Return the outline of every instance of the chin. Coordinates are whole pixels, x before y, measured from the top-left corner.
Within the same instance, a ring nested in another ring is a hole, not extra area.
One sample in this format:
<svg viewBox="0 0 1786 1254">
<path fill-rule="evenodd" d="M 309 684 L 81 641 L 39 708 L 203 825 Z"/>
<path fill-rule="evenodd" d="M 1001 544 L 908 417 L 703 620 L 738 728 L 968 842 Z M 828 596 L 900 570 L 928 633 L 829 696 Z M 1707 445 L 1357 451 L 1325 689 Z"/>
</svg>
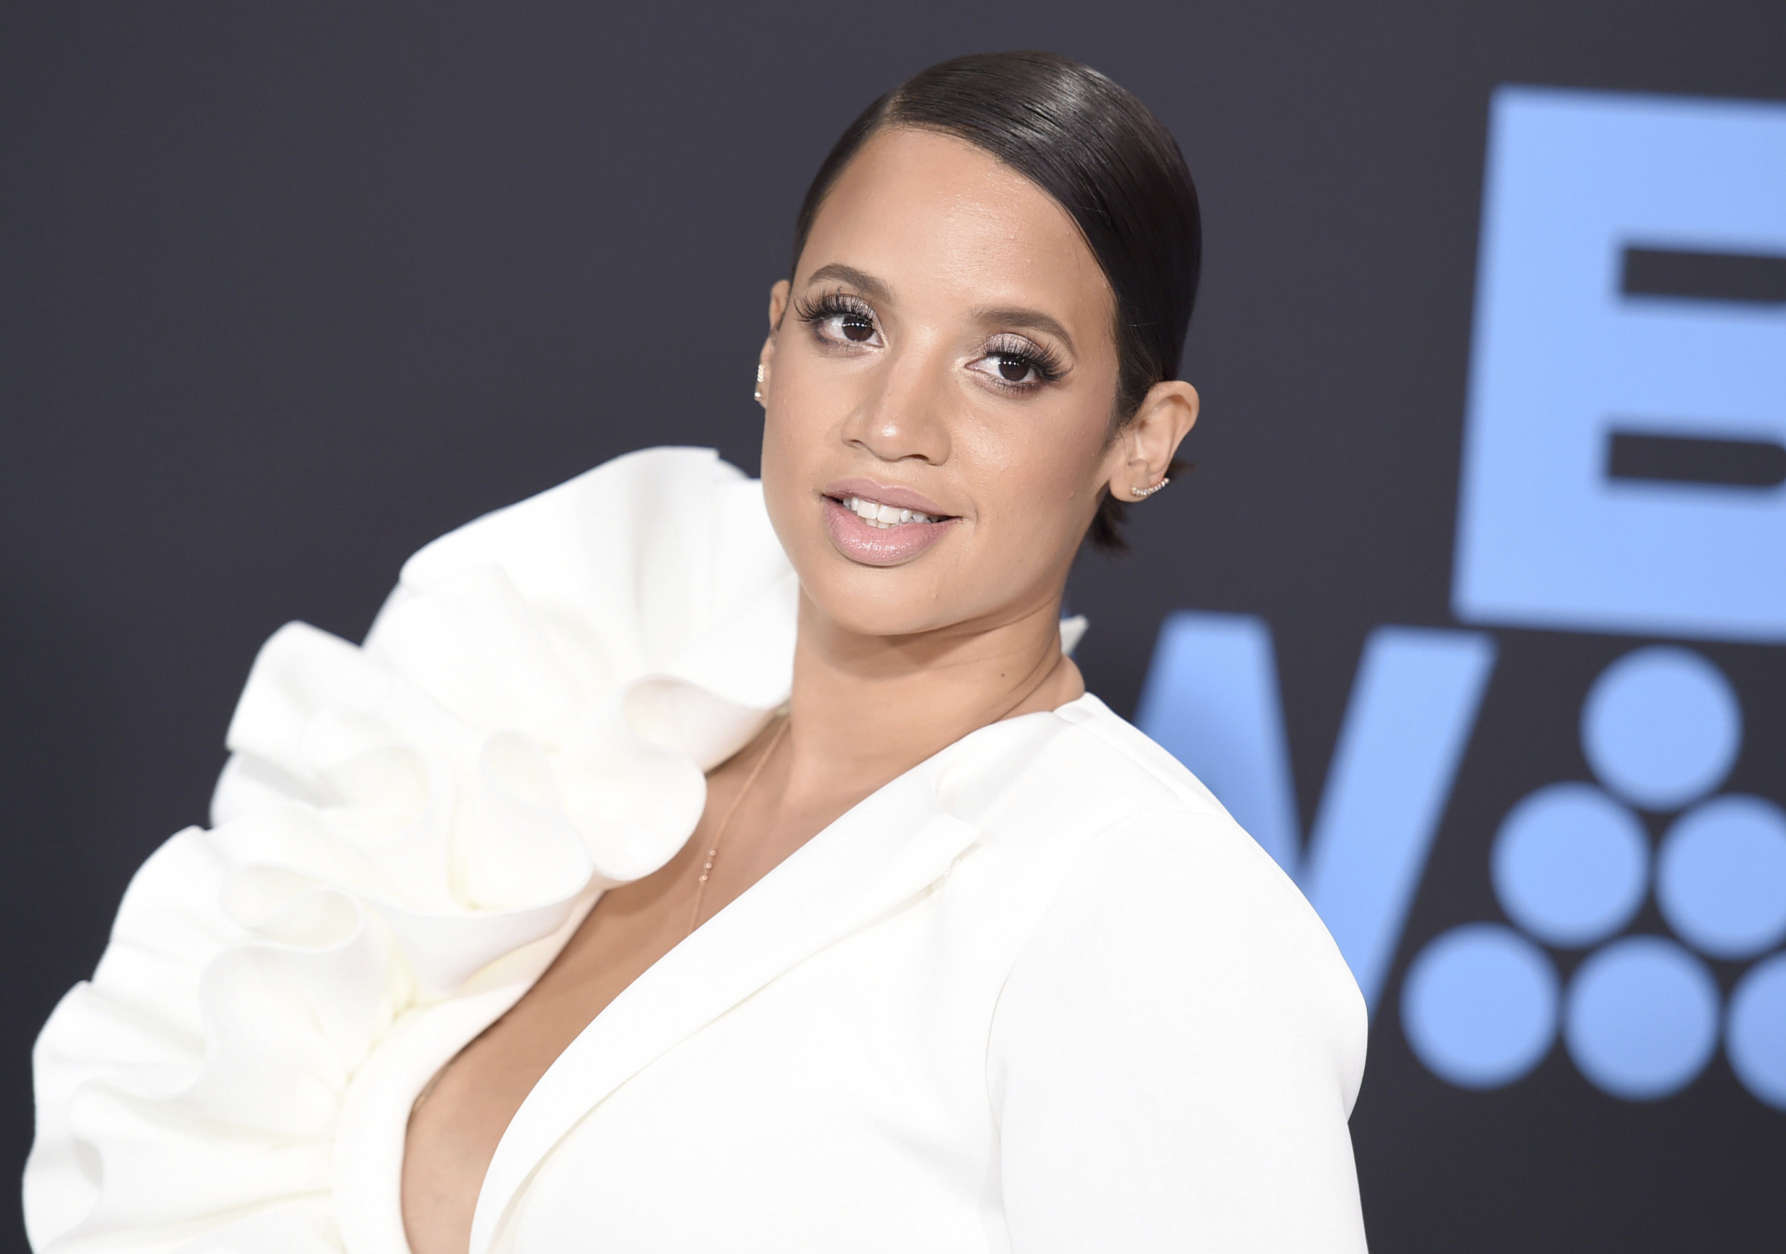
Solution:
<svg viewBox="0 0 1786 1254">
<path fill-rule="evenodd" d="M 803 593 L 822 618 L 841 629 L 860 635 L 887 637 L 915 634 L 946 626 L 958 617 L 950 611 L 954 600 L 929 575 L 904 568 L 873 568 L 856 565 L 829 549 L 814 555 L 816 570 L 800 563 L 799 572 Z"/>
</svg>

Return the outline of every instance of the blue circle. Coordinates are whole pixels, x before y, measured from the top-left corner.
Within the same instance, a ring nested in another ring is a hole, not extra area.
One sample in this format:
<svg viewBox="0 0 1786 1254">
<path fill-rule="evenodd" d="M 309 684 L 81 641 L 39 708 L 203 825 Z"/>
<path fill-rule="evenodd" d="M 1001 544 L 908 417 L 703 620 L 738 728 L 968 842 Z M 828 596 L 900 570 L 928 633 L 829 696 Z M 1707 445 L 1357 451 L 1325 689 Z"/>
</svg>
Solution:
<svg viewBox="0 0 1786 1254">
<path fill-rule="evenodd" d="M 1628 1100 L 1649 1100 L 1675 1093 L 1698 1075 L 1716 1048 L 1719 1024 L 1718 988 L 1703 964 L 1680 944 L 1661 936 L 1634 935 L 1612 942 L 1588 957 L 1574 974 L 1566 998 L 1563 1035 L 1567 1047 L 1580 1072 L 1603 1091 Z"/>
<path fill-rule="evenodd" d="M 1557 1031 L 1558 980 L 1548 958 L 1534 943 L 1502 924 L 1474 923 L 1455 927 L 1432 941 L 1416 956 L 1403 983 L 1401 1013 L 1404 1031 L 1414 1052 L 1435 1075 L 1465 1088 L 1491 1088 L 1505 1085 L 1528 1073 L 1547 1052 Z"/>
<path fill-rule="evenodd" d="M 1786 937 L 1786 812 L 1768 798 L 1728 793 L 1699 805 L 1677 819 L 1662 840 L 1657 863 L 1657 900 L 1662 913 L 1676 933 L 1703 952 L 1722 958 L 1748 958 L 1770 949 Z"/>
<path fill-rule="evenodd" d="M 1742 717 L 1735 693 L 1724 674 L 1698 653 L 1676 646 L 1657 645 L 1631 651 L 1608 666 L 1595 681 L 1583 709 L 1581 733 L 1585 755 L 1605 786 L 1632 804 L 1655 810 L 1675 810 L 1716 789 L 1731 769 L 1741 743 Z"/>
<path fill-rule="evenodd" d="M 1760 1100 L 1776 1108 L 1786 1111 L 1786 953 L 1779 953 L 1759 963 L 1743 975 L 1732 992 L 1727 1021 L 1726 1051 L 1734 1071 L 1747 1089 Z"/>
<path fill-rule="evenodd" d="M 1520 799 L 1502 822 L 1491 851 L 1491 876 L 1498 897 L 1509 918 L 1529 933 L 1558 946 L 1585 946 L 1606 939 L 1627 924 L 1643 902 L 1649 870 L 1649 843 L 1642 823 L 1633 812 L 1590 783 L 1568 782 L 1548 785 Z"/>
</svg>

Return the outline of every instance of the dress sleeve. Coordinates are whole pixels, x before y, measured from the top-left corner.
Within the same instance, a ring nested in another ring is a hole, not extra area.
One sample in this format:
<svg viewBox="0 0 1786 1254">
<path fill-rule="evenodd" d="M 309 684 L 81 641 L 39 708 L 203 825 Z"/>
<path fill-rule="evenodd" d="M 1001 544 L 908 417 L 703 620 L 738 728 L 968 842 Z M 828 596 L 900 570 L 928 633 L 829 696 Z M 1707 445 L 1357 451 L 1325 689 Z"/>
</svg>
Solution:
<svg viewBox="0 0 1786 1254">
<path fill-rule="evenodd" d="M 1084 1251 L 1357 1254 L 1367 1246 L 1348 1121 L 1362 1079 L 1368 1022 L 1364 999 L 1329 933 L 1292 881 L 1224 810 L 1186 806 L 1124 822 L 1086 842 L 1014 962 L 994 1010 L 988 1048 L 988 1086 L 1000 1133 L 1000 1167 L 1011 1254 L 1078 1254 Z"/>
</svg>

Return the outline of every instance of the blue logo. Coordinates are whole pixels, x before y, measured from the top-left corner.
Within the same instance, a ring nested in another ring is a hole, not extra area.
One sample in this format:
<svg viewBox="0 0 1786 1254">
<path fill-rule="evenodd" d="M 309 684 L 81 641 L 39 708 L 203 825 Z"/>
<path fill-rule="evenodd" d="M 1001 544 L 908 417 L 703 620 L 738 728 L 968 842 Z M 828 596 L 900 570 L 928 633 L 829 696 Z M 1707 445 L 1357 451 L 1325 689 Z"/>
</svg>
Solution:
<svg viewBox="0 0 1786 1254">
<path fill-rule="evenodd" d="M 1470 630 L 1379 626 L 1368 640 L 1308 840 L 1299 831 L 1269 627 L 1256 617 L 1177 612 L 1161 628 L 1136 723 L 1193 769 L 1304 890 L 1335 936 L 1374 1011 L 1386 995 L 1389 972 L 1497 657 L 1493 626 L 1779 645 L 1786 634 L 1786 105 L 1503 86 L 1492 101 L 1454 572 L 1453 611 Z M 1786 813 L 1778 799 L 1722 790 L 1743 745 L 1743 708 L 1727 677 L 1685 643 L 1638 646 L 1605 666 L 1577 717 L 1589 778 L 1542 783 L 1502 816 L 1484 868 L 1502 916 L 1453 926 L 1415 953 L 1400 989 L 1400 1018 L 1411 1050 L 1434 1075 L 1465 1089 L 1492 1089 L 1519 1081 L 1560 1043 L 1576 1069 L 1604 1094 L 1634 1102 L 1681 1092 L 1722 1048 L 1738 1080 L 1757 1100 L 1786 1111 Z M 1627 930 L 1652 900 L 1667 934 Z M 1726 993 L 1715 969 L 1738 971 Z"/>
<path fill-rule="evenodd" d="M 1660 481 L 1608 473 L 1620 441 L 1665 442 L 1679 461 L 1752 447 L 1778 454 L 1786 445 L 1786 296 L 1768 281 L 1786 261 L 1786 105 L 1678 99 L 1569 90 L 1502 87 L 1491 108 L 1452 600 L 1460 621 L 1736 641 L 1786 643 L 1786 494 L 1777 465 L 1757 482 Z"/>
<path fill-rule="evenodd" d="M 1732 1069 L 1755 1097 L 1786 1110 L 1786 953 L 1772 953 L 1743 972 L 1726 1007 L 1706 958 L 1752 961 L 1786 941 L 1786 812 L 1769 798 L 1715 792 L 1735 758 L 1742 732 L 1739 705 L 1724 676 L 1700 655 L 1676 646 L 1648 646 L 1620 657 L 1597 678 L 1580 719 L 1583 748 L 1596 779 L 1547 783 L 1515 803 L 1494 835 L 1488 871 L 1506 922 L 1474 922 L 1446 931 L 1417 954 L 1402 986 L 1401 1017 L 1411 1048 L 1432 1072 L 1465 1088 L 1499 1088 L 1529 1073 L 1560 1035 L 1576 1068 L 1603 1092 L 1633 1100 L 1667 1097 L 1699 1075 L 1723 1037 Z M 1652 892 L 1673 936 L 1620 933 Z M 1667 827 L 1654 852 L 1638 809 L 1669 812 Z M 1563 986 L 1549 951 L 1589 950 Z"/>
</svg>

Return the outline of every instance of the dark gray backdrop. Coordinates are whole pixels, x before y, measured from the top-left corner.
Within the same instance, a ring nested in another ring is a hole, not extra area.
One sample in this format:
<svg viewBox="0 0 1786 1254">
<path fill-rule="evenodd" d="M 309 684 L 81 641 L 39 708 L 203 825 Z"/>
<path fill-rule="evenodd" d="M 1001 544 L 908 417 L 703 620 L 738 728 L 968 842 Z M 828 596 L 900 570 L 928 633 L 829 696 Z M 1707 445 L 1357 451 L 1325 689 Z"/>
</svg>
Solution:
<svg viewBox="0 0 1786 1254">
<path fill-rule="evenodd" d="M 755 473 L 759 424 L 750 378 L 801 191 L 836 132 L 874 95 L 923 65 L 964 51 L 1043 46 L 1089 61 L 1139 93 L 1177 133 L 1204 197 L 1207 269 L 1183 370 L 1205 401 L 1187 452 L 1200 468 L 1135 514 L 1133 559 L 1086 561 L 1069 592 L 1092 626 L 1078 654 L 1095 691 L 1131 713 L 1161 617 L 1181 606 L 1262 614 L 1275 632 L 1303 815 L 1318 795 L 1365 633 L 1378 622 L 1446 625 L 1488 95 L 1504 81 L 1786 100 L 1786 5 L 1771 3 L 1371 3 L 697 6 L 47 3 L 8 10 L 0 38 L 0 430 L 4 431 L 6 930 L 14 991 L 4 1023 L 6 1164 L 21 1164 L 31 1131 L 27 1048 L 57 996 L 92 969 L 126 880 L 150 849 L 205 814 L 228 718 L 255 649 L 293 617 L 359 640 L 404 557 L 430 537 L 641 443 L 706 443 Z M 1379 1011 L 1353 1131 L 1374 1250 L 1773 1249 L 1786 1118 L 1743 1095 L 1719 1063 L 1679 1099 L 1632 1105 L 1597 1094 L 1556 1056 L 1521 1086 L 1475 1095 L 1439 1083 L 1410 1056 L 1390 1003 Z M 1534 779 L 1580 773 L 1572 726 L 1531 724 L 1539 702 L 1571 712 L 1613 643 L 1508 634 L 1445 831 L 1467 854 L 1433 859 L 1400 952 L 1485 908 L 1478 864 L 1488 825 Z M 1762 791 L 1785 743 L 1778 649 L 1705 649 L 1755 703 L 1737 778 Z"/>
</svg>

